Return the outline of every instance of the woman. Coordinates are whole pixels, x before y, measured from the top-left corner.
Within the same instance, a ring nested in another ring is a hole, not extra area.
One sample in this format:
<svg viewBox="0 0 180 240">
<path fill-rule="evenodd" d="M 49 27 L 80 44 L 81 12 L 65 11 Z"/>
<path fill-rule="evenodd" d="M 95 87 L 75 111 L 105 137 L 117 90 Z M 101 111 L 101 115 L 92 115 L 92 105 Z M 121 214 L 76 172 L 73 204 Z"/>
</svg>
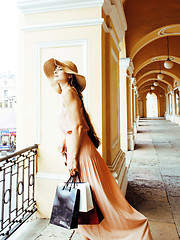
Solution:
<svg viewBox="0 0 180 240">
<path fill-rule="evenodd" d="M 96 149 L 99 145 L 99 140 L 95 132 L 88 115 L 85 109 L 81 93 L 84 89 L 86 85 L 85 79 L 82 75 L 78 74 L 77 68 L 75 64 L 69 61 L 64 62 L 60 62 L 54 59 L 49 59 L 44 65 L 44 71 L 50 82 L 57 92 L 61 94 L 60 123 L 64 133 L 64 140 L 60 149 L 62 155 L 66 155 L 67 159 L 66 164 L 71 175 L 74 175 L 78 171 L 82 181 L 89 182 L 93 190 L 97 204 L 98 204 L 104 216 L 103 221 L 98 225 L 82 225 L 78 227 L 79 231 L 82 235 L 82 239 L 87 240 L 89 239 L 94 240 L 122 240 L 153 240 L 149 228 L 147 218 L 137 211 L 127 202 L 104 161 Z"/>
</svg>

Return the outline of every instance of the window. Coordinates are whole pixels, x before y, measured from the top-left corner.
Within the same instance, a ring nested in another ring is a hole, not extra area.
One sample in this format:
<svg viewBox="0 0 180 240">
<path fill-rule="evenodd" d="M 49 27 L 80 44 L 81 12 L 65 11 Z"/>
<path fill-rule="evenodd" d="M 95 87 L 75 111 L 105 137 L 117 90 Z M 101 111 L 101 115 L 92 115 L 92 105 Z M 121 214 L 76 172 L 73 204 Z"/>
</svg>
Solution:
<svg viewBox="0 0 180 240">
<path fill-rule="evenodd" d="M 4 100 L 4 108 L 8 108 L 8 100 Z"/>
<path fill-rule="evenodd" d="M 4 97 L 8 97 L 8 90 L 4 90 Z"/>
<path fill-rule="evenodd" d="M 158 108 L 157 101 L 157 97 L 155 93 L 148 93 L 147 96 L 146 107 L 146 111 L 147 117 L 158 117 Z"/>
</svg>

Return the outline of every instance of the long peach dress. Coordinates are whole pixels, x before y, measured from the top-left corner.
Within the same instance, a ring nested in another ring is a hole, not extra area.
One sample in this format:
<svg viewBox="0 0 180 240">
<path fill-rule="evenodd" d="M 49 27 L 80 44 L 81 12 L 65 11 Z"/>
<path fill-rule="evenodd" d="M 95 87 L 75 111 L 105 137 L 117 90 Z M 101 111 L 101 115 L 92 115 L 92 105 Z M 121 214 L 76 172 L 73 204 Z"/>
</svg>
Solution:
<svg viewBox="0 0 180 240">
<path fill-rule="evenodd" d="M 78 228 L 79 232 L 87 237 L 92 240 L 152 240 L 147 218 L 136 210 L 127 202 L 120 189 L 109 170 L 106 164 L 102 158 L 87 134 L 87 125 L 83 117 L 83 112 L 80 117 L 82 117 L 81 122 L 84 128 L 83 136 L 79 154 L 79 162 L 80 176 L 81 180 L 85 182 L 89 182 L 93 190 L 95 197 L 95 199 L 103 214 L 104 218 L 102 222 L 98 225 L 80 225 Z M 66 135 L 67 156 L 69 151 L 71 151 L 71 147 L 73 143 L 71 137 L 72 133 L 71 128 L 71 123 L 67 121 L 66 114 L 68 114 L 66 110 L 62 107 L 59 115 L 61 127 Z"/>
</svg>

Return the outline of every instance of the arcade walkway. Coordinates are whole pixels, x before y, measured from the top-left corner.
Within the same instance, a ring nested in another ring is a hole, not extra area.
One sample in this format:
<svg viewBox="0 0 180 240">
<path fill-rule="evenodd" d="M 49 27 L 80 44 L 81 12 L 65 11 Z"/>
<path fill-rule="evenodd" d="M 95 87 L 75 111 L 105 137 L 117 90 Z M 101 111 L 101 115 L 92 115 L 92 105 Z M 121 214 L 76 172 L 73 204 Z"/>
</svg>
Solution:
<svg viewBox="0 0 180 240">
<path fill-rule="evenodd" d="M 128 152 L 127 156 L 130 160 L 128 177 L 129 181 L 126 197 L 130 204 L 146 216 L 149 220 L 150 226 L 154 240 L 178 240 L 180 235 L 180 127 L 172 123 L 161 118 L 157 120 L 141 119 L 139 123 L 138 131 L 136 139 L 136 148 L 134 152 Z M 80 236 L 76 233 L 71 236 L 72 232 L 64 230 L 58 227 L 54 226 L 48 224 L 48 220 L 40 220 L 36 219 L 25 225 L 30 224 L 26 231 L 16 238 L 11 239 L 25 240 L 66 240 L 70 239 L 75 240 L 81 240 Z"/>
<path fill-rule="evenodd" d="M 154 240 L 179 240 L 177 232 L 180 234 L 180 126 L 162 119 L 156 120 L 140 119 L 136 141 L 136 149 L 132 155 L 128 175 L 128 187 L 126 197 L 130 204 L 146 216 L 149 220 L 150 226 Z"/>
</svg>

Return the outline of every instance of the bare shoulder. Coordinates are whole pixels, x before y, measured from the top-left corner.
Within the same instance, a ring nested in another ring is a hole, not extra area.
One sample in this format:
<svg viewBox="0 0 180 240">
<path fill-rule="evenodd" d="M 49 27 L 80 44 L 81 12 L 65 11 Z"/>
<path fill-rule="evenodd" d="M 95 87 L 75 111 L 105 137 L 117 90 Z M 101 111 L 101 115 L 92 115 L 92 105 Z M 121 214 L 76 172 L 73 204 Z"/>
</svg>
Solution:
<svg viewBox="0 0 180 240">
<path fill-rule="evenodd" d="M 71 104 L 76 102 L 77 100 L 75 92 L 74 93 L 73 89 L 69 88 L 67 88 L 65 92 L 62 94 L 62 98 L 64 103 L 66 106 L 70 106 Z"/>
</svg>

